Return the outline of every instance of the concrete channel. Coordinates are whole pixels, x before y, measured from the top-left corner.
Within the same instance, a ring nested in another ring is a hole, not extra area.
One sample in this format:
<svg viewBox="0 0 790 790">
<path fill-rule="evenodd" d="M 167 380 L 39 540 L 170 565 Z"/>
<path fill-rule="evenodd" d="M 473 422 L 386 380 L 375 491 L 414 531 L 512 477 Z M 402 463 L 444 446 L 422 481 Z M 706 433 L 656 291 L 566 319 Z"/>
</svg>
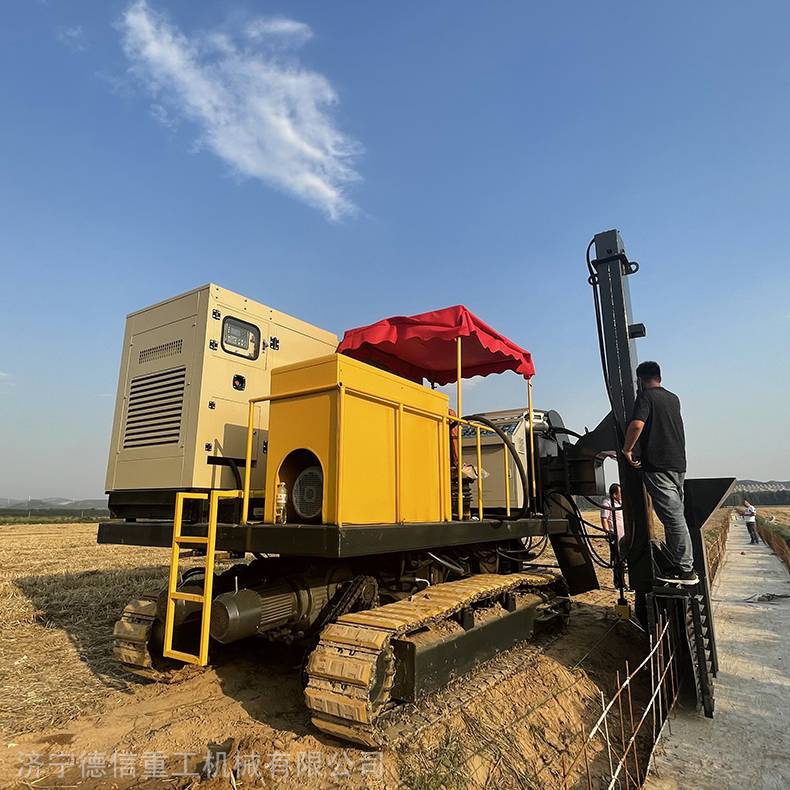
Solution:
<svg viewBox="0 0 790 790">
<path fill-rule="evenodd" d="M 657 750 L 654 774 L 644 786 L 650 790 L 785 790 L 790 787 L 790 597 L 759 601 L 754 598 L 768 592 L 780 596 L 790 594 L 790 573 L 766 544 L 750 545 L 746 525 L 738 518 L 731 527 L 725 561 L 713 591 L 714 615 L 721 668 L 716 683 L 716 711 L 713 719 L 707 719 L 693 710 L 679 708 Z"/>
</svg>

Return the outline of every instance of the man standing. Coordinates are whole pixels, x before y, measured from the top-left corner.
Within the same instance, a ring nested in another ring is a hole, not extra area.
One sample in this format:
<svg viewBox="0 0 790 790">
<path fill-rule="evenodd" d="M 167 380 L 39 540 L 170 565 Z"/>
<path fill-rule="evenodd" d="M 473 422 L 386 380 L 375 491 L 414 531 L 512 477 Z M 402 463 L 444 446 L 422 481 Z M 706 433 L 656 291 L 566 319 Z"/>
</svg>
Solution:
<svg viewBox="0 0 790 790">
<path fill-rule="evenodd" d="M 759 539 L 756 527 L 756 508 L 746 499 L 743 500 L 744 510 L 740 513 L 744 519 L 746 526 L 750 536 L 750 544 L 759 544 Z"/>
<path fill-rule="evenodd" d="M 644 482 L 653 503 L 653 508 L 664 527 L 667 545 L 675 567 L 670 571 L 656 577 L 660 581 L 672 584 L 693 585 L 699 581 L 694 569 L 691 539 L 684 515 L 683 490 L 686 469 L 685 438 L 679 398 L 661 386 L 661 370 L 656 362 L 648 361 L 640 364 L 636 371 L 640 385 L 631 420 L 627 428 L 622 454 L 632 466 L 642 469 Z M 635 459 L 633 453 L 638 441 L 640 446 L 640 460 Z"/>
</svg>

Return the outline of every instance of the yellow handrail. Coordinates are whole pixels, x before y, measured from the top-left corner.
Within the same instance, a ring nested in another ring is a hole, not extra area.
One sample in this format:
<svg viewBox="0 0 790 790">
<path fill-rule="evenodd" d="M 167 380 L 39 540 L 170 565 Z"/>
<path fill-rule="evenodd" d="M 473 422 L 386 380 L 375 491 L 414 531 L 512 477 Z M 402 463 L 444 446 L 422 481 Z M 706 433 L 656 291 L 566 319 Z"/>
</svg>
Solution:
<svg viewBox="0 0 790 790">
<path fill-rule="evenodd" d="M 483 478 L 482 461 L 481 438 L 481 428 L 478 424 L 476 427 L 476 449 L 477 471 L 478 512 L 478 517 L 481 522 L 483 519 Z"/>
<path fill-rule="evenodd" d="M 451 436 L 449 430 L 449 423 L 446 415 L 441 418 L 441 423 L 437 425 L 439 432 L 439 439 L 442 445 L 442 452 L 440 464 L 440 479 L 450 481 L 451 476 L 450 465 L 450 446 Z M 451 487 L 448 485 L 444 491 L 440 485 L 440 510 L 443 522 L 452 520 L 452 504 Z M 448 441 L 444 441 L 444 435 L 448 435 Z"/>
<path fill-rule="evenodd" d="M 534 418 L 532 392 L 532 380 L 528 379 L 528 399 L 529 421 L 530 460 L 532 504 L 534 504 L 536 497 L 536 479 L 534 445 L 534 433 L 533 426 Z"/>
<path fill-rule="evenodd" d="M 496 434 L 498 432 L 489 426 L 474 422 L 452 415 L 447 415 L 448 422 L 455 422 L 475 429 L 476 443 L 478 503 L 478 519 L 483 520 L 483 486 L 481 436 L 481 430 Z M 509 451 L 507 446 L 503 445 L 505 461 L 505 492 L 506 514 L 510 517 L 510 492 L 508 458 Z M 463 449 L 462 438 L 459 434 L 459 446 L 460 450 L 459 467 L 462 467 Z M 459 476 L 459 485 L 462 480 Z"/>
<path fill-rule="evenodd" d="M 459 427 L 458 433 L 457 484 L 457 489 L 458 519 L 463 521 L 463 490 L 462 479 L 463 457 L 463 449 L 461 431 Z M 461 337 L 457 337 L 457 389 L 456 408 L 458 419 L 463 414 L 462 407 L 462 356 Z M 450 441 L 452 441 L 452 432 L 450 435 Z"/>
</svg>

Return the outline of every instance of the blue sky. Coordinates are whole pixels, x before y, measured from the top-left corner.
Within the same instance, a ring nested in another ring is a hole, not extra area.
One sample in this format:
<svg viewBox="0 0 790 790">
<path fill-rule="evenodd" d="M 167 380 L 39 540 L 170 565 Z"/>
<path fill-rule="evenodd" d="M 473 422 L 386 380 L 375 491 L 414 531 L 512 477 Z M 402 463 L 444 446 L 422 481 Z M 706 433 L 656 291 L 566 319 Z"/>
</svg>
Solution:
<svg viewBox="0 0 790 790">
<path fill-rule="evenodd" d="M 558 409 L 573 428 L 592 427 L 606 410 L 583 254 L 593 233 L 617 226 L 642 270 L 631 282 L 635 317 L 649 327 L 639 357 L 657 359 L 684 404 L 691 474 L 790 479 L 789 412 L 790 274 L 790 63 L 786 42 L 790 11 L 785 3 L 453 3 L 85 2 L 6 2 L 0 34 L 0 265 L 4 274 L 0 314 L 1 496 L 95 496 L 102 492 L 125 313 L 207 282 L 215 282 L 337 332 L 387 316 L 462 303 L 534 353 L 536 405 Z M 502 408 L 524 403 L 524 382 L 510 375 L 475 382 L 465 399 L 468 409 Z"/>
</svg>

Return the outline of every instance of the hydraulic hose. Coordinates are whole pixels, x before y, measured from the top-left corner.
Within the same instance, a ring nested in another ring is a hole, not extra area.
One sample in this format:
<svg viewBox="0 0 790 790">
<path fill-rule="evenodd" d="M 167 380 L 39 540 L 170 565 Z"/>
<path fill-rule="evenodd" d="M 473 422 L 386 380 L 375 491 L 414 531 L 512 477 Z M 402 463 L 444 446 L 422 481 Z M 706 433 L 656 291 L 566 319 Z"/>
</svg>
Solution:
<svg viewBox="0 0 790 790">
<path fill-rule="evenodd" d="M 434 560 L 460 576 L 466 576 L 466 570 L 460 566 L 444 558 L 438 556 L 430 551 L 426 551 L 426 554 Z"/>
<path fill-rule="evenodd" d="M 549 495 L 554 503 L 567 514 L 578 520 L 581 526 L 583 525 L 600 530 L 599 528 L 584 519 L 580 511 L 573 498 L 556 491 L 551 491 Z M 594 536 L 589 536 L 582 528 L 578 534 L 582 539 L 589 551 L 594 562 L 603 568 L 612 568 L 612 564 L 604 558 L 596 551 L 591 542 Z M 566 500 L 570 505 L 572 509 L 567 508 L 555 497 L 558 495 Z"/>
<path fill-rule="evenodd" d="M 462 418 L 470 422 L 478 422 L 492 429 L 502 440 L 511 454 L 514 460 L 522 483 L 523 499 L 523 504 L 520 510 L 516 515 L 504 516 L 504 520 L 519 520 L 527 517 L 529 509 L 529 488 L 527 475 L 519 455 L 510 437 L 498 426 L 488 418 L 479 414 L 469 416 Z M 478 470 L 479 475 L 483 470 Z"/>
<path fill-rule="evenodd" d="M 551 434 L 566 434 L 574 437 L 578 439 L 583 438 L 583 435 L 566 427 L 552 426 L 550 430 Z"/>
<path fill-rule="evenodd" d="M 236 484 L 237 490 L 242 490 L 243 486 L 239 468 L 237 463 L 234 458 L 228 458 L 229 465 L 231 469 Z"/>
<path fill-rule="evenodd" d="M 497 549 L 497 553 L 507 559 L 517 562 L 521 562 L 525 565 L 532 567 L 551 568 L 558 569 L 561 567 L 557 564 L 539 563 L 534 562 L 529 559 L 524 559 L 514 555 L 513 553 L 501 549 Z"/>
</svg>

